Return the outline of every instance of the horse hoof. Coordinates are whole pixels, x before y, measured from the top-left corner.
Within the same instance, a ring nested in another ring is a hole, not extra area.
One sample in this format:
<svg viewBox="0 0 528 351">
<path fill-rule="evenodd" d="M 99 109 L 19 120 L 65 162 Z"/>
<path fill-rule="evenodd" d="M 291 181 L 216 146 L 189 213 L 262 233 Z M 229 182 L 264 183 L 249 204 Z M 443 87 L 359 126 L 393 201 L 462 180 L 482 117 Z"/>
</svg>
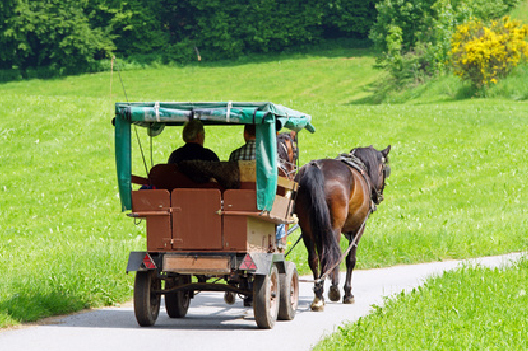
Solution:
<svg viewBox="0 0 528 351">
<path fill-rule="evenodd" d="M 311 310 L 314 312 L 323 312 L 324 310 L 324 305 L 317 305 L 311 304 L 313 305 L 310 305 Z"/>
<path fill-rule="evenodd" d="M 333 286 L 331 286 L 329 291 L 328 294 L 329 299 L 332 301 L 339 301 L 341 298 L 340 292 L 338 288 Z"/>
<path fill-rule="evenodd" d="M 225 303 L 229 305 L 233 305 L 235 302 L 235 294 L 234 294 L 231 292 L 225 292 L 224 299 Z"/>
<path fill-rule="evenodd" d="M 322 300 L 314 300 L 310 306 L 310 309 L 315 312 L 323 312 L 324 310 L 324 301 Z"/>
<path fill-rule="evenodd" d="M 343 304 L 353 304 L 355 303 L 355 299 L 354 296 L 349 296 L 351 297 L 344 297 L 343 300 Z"/>
</svg>

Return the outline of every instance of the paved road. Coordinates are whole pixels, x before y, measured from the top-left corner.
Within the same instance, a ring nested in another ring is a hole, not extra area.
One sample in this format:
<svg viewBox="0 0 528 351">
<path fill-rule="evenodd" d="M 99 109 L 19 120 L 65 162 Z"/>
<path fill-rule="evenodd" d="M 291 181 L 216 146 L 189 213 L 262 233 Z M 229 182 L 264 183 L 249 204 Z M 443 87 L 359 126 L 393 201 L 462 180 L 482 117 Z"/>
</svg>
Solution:
<svg viewBox="0 0 528 351">
<path fill-rule="evenodd" d="M 510 254 L 505 256 L 491 257 L 466 261 L 452 261 L 360 271 L 354 272 L 353 283 L 353 291 L 357 302 L 353 305 L 344 305 L 340 303 L 327 303 L 324 313 L 309 312 L 308 306 L 313 298 L 311 283 L 300 283 L 300 305 L 295 319 L 289 322 L 281 321 L 271 330 L 257 330 L 251 309 L 243 307 L 241 300 L 237 299 L 236 305 L 228 306 L 223 303 L 223 293 L 201 293 L 193 300 L 187 316 L 183 319 L 169 319 L 163 309 L 153 328 L 139 328 L 135 320 L 132 304 L 128 304 L 118 307 L 106 308 L 48 320 L 36 326 L 31 326 L 0 332 L 0 351 L 9 350 L 47 350 L 60 351 L 109 350 L 113 351 L 152 350 L 234 351 L 239 350 L 264 351 L 307 351 L 325 335 L 334 331 L 336 327 L 347 321 L 353 321 L 369 313 L 372 304 L 382 305 L 383 297 L 399 293 L 403 290 L 407 291 L 419 285 L 428 277 L 460 266 L 463 262 L 493 267 L 507 264 L 519 258 L 522 254 Z"/>
</svg>

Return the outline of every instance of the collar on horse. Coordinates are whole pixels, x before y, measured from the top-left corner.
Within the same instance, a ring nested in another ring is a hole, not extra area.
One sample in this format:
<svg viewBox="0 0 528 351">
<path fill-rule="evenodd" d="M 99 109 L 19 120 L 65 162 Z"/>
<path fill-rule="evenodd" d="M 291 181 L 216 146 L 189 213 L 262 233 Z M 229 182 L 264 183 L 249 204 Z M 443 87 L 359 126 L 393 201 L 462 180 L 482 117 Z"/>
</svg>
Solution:
<svg viewBox="0 0 528 351">
<path fill-rule="evenodd" d="M 354 150 L 350 153 L 346 153 L 340 154 L 335 158 L 353 169 L 357 170 L 363 177 L 368 185 L 371 189 L 370 198 L 370 211 L 373 212 L 377 210 L 377 206 L 381 201 L 376 200 L 381 198 L 380 196 L 374 197 L 374 191 L 378 196 L 380 191 L 373 186 L 372 181 L 369 177 L 368 173 L 368 169 L 366 165 L 354 154 Z"/>
</svg>

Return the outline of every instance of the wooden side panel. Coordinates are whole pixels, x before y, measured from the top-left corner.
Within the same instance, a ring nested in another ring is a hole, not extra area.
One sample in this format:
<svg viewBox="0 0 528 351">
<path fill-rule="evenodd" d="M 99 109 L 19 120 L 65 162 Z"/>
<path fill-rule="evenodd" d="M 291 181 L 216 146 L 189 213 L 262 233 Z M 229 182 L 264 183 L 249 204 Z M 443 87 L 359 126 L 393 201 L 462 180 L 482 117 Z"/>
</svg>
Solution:
<svg viewBox="0 0 528 351">
<path fill-rule="evenodd" d="M 224 234 L 226 250 L 250 252 L 267 252 L 273 249 L 273 245 L 275 245 L 275 224 L 270 222 L 264 218 L 242 215 L 232 215 L 226 214 L 224 217 Z M 231 189 L 224 192 L 224 208 L 227 213 L 232 212 L 251 212 L 258 213 L 256 195 L 256 191 L 251 189 Z"/>
<path fill-rule="evenodd" d="M 272 209 L 270 213 L 272 217 L 277 217 L 283 220 L 289 220 L 291 219 L 289 215 L 290 209 L 290 200 L 291 198 L 290 193 L 287 193 L 286 196 L 281 196 L 277 195 L 275 198 Z"/>
<path fill-rule="evenodd" d="M 170 195 L 168 191 L 164 189 L 145 189 L 145 190 L 132 191 L 132 206 L 133 212 L 152 211 L 167 212 L 167 215 L 160 215 L 146 216 L 147 238 L 147 251 L 171 251 L 171 242 L 172 236 L 171 232 L 170 217 L 168 213 L 170 205 Z"/>
<path fill-rule="evenodd" d="M 217 213 L 221 210 L 221 193 L 219 189 L 174 189 L 171 193 L 171 202 L 173 209 L 173 248 L 176 250 L 218 250 L 222 249 L 223 238 L 222 237 L 222 216 Z"/>
<path fill-rule="evenodd" d="M 244 216 L 224 215 L 224 231 L 225 249 L 231 251 L 246 252 L 248 247 L 247 236 L 248 226 L 247 228 L 248 217 Z M 257 211 L 256 202 L 256 191 L 251 189 L 229 189 L 224 192 L 224 211 Z"/>
<path fill-rule="evenodd" d="M 247 252 L 270 252 L 274 250 L 275 246 L 275 238 L 276 228 L 275 224 L 253 217 L 247 218 Z"/>
</svg>

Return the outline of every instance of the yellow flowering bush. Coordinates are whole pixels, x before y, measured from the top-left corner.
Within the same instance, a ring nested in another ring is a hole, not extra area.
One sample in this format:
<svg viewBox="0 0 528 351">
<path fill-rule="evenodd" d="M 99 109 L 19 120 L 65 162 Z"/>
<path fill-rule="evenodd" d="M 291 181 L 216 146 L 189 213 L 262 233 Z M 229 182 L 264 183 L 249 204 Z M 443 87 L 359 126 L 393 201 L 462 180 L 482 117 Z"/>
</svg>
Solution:
<svg viewBox="0 0 528 351">
<path fill-rule="evenodd" d="M 499 20 L 492 21 L 487 28 L 481 21 L 472 21 L 458 26 L 452 38 L 450 55 L 455 74 L 465 80 L 470 80 L 474 86 L 479 87 L 484 85 L 488 86 L 492 83 L 496 84 L 499 78 L 503 78 L 516 66 L 527 58 L 528 44 L 525 39 L 528 35 L 528 25 L 523 25 L 520 21 L 512 20 L 507 16 Z"/>
</svg>

